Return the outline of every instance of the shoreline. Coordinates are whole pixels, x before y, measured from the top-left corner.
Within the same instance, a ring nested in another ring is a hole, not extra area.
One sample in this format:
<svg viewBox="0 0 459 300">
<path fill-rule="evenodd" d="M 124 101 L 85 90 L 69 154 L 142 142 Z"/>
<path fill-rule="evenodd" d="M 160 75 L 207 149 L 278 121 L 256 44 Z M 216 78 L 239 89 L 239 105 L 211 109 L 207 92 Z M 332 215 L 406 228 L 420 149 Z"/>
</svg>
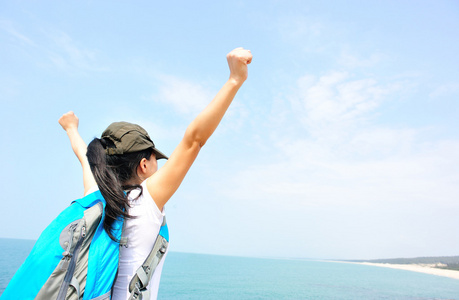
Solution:
<svg viewBox="0 0 459 300">
<path fill-rule="evenodd" d="M 352 262 L 336 261 L 339 262 L 358 264 L 372 266 L 389 268 L 416 272 L 445 277 L 454 279 L 459 280 L 459 271 L 446 269 L 435 268 L 427 265 L 417 264 L 400 264 L 382 263 L 360 262 Z"/>
</svg>

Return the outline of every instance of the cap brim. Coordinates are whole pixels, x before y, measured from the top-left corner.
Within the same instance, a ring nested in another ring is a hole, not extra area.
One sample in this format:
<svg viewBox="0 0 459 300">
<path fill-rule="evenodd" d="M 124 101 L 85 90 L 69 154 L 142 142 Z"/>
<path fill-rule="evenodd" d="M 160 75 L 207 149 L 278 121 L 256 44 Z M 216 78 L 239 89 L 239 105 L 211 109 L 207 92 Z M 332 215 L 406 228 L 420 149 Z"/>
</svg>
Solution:
<svg viewBox="0 0 459 300">
<path fill-rule="evenodd" d="M 153 147 L 154 154 L 155 152 L 156 159 L 168 159 L 168 157 L 160 151 L 158 149 L 154 148 Z"/>
</svg>

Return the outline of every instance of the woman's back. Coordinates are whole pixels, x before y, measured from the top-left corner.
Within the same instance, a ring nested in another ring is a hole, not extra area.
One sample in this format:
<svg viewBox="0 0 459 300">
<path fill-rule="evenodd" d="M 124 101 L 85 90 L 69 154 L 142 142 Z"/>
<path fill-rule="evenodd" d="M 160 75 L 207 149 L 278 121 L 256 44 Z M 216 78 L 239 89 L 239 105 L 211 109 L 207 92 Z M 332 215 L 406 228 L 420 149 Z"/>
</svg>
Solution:
<svg viewBox="0 0 459 300">
<path fill-rule="evenodd" d="M 123 236 L 127 238 L 127 247 L 121 247 L 118 275 L 113 288 L 112 300 L 124 300 L 129 298 L 129 294 L 128 287 L 131 279 L 137 270 L 143 263 L 148 255 L 150 254 L 161 226 L 165 214 L 159 210 L 146 188 L 145 180 L 141 185 L 143 190 L 142 194 L 138 199 L 137 197 L 141 190 L 136 189 L 130 192 L 129 199 L 131 206 L 128 211 L 131 218 L 126 219 L 123 232 Z M 156 299 L 163 264 L 165 257 L 163 258 L 153 274 L 148 287 L 150 291 L 151 299 Z"/>
</svg>

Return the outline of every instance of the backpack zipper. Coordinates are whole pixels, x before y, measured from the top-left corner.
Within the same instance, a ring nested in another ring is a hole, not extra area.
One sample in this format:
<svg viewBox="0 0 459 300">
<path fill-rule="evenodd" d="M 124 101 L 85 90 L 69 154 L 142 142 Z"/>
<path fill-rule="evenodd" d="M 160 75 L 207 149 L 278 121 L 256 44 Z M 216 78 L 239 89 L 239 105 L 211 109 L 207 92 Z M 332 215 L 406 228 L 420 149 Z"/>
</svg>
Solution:
<svg viewBox="0 0 459 300">
<path fill-rule="evenodd" d="M 71 242 L 69 243 L 68 250 L 64 252 L 65 258 L 65 264 L 67 268 L 67 272 L 64 278 L 64 280 L 60 288 L 58 295 L 57 300 L 61 300 L 65 299 L 67 292 L 68 288 L 73 277 L 76 265 L 76 262 L 78 258 L 80 248 L 86 234 L 86 222 L 83 217 L 83 224 L 81 228 L 80 235 L 74 250 L 72 255 L 70 252 Z M 76 228 L 76 223 L 75 226 L 71 226 L 73 233 Z M 73 237 L 72 240 L 73 242 Z"/>
<path fill-rule="evenodd" d="M 72 256 L 71 250 L 73 243 L 73 239 L 74 233 L 77 227 L 77 224 L 73 224 L 69 227 L 68 232 L 68 233 L 70 237 L 69 241 L 68 241 L 66 250 L 63 253 L 63 264 L 62 264 L 60 269 L 63 270 L 67 270 L 69 265 L 69 263 L 73 255 Z"/>
</svg>

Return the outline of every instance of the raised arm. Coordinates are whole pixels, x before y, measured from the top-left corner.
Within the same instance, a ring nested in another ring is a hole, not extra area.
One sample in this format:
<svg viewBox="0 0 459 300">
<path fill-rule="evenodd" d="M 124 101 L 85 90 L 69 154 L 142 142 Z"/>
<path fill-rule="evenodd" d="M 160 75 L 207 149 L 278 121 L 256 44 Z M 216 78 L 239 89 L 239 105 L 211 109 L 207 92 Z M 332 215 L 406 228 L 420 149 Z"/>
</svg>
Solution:
<svg viewBox="0 0 459 300">
<path fill-rule="evenodd" d="M 73 150 L 80 162 L 82 167 L 83 173 L 84 195 L 93 187 L 97 185 L 90 168 L 86 155 L 87 150 L 87 146 L 81 137 L 78 131 L 78 127 L 79 121 L 76 115 L 71 111 L 61 117 L 58 122 L 66 132 L 68 136 Z"/>
<path fill-rule="evenodd" d="M 226 112 L 237 92 L 247 78 L 248 74 L 248 64 L 251 64 L 252 56 L 251 52 L 242 48 L 237 48 L 230 52 L 227 56 L 228 65 L 230 70 L 230 77 L 211 102 L 191 123 L 188 127 L 182 140 L 179 144 L 163 167 L 147 179 L 147 184 L 148 190 L 159 208 L 162 209 L 163 207 L 179 187 L 189 169 L 193 163 L 202 147 L 215 130 Z"/>
</svg>

